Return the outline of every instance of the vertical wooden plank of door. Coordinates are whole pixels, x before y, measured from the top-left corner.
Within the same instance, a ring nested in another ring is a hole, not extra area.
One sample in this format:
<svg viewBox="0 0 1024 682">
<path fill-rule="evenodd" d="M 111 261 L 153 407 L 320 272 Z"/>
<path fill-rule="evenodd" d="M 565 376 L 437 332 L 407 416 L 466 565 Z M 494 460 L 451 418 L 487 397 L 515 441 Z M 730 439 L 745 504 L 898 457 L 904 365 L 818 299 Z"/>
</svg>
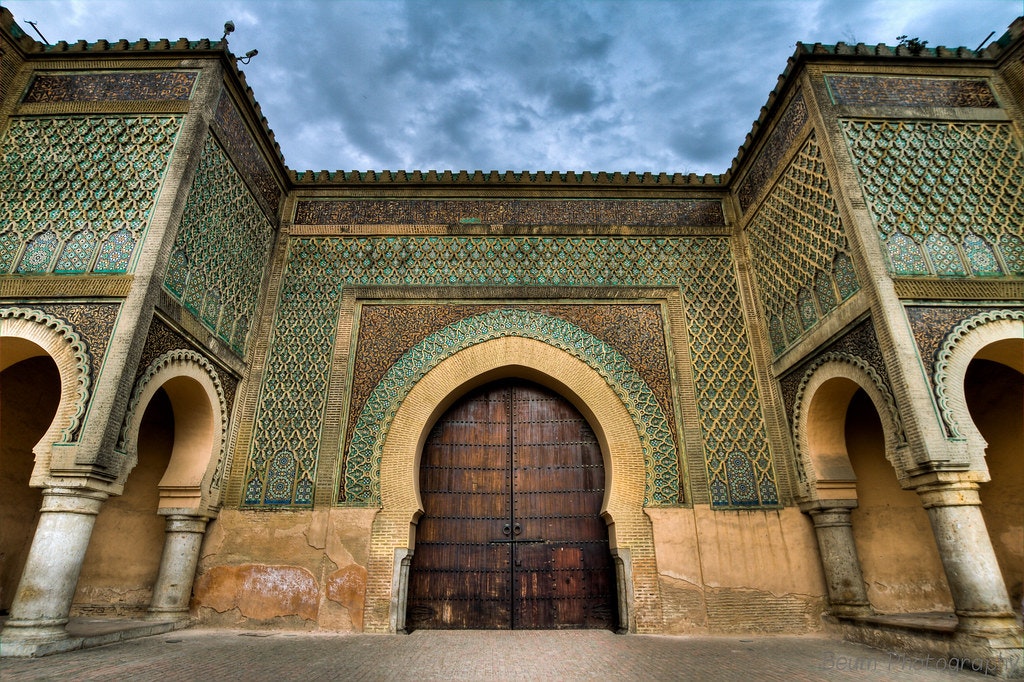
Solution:
<svg viewBox="0 0 1024 682">
<path fill-rule="evenodd" d="M 513 414 L 513 509 L 522 530 L 521 539 L 543 538 L 543 543 L 516 545 L 514 590 L 521 615 L 517 615 L 516 627 L 533 628 L 615 627 L 617 621 L 614 571 L 608 544 L 607 528 L 600 516 L 604 493 L 604 471 L 601 450 L 590 426 L 568 401 L 548 389 L 530 383 L 516 384 Z"/>
<path fill-rule="evenodd" d="M 511 546 L 489 542 L 498 537 L 510 514 L 510 477 L 507 460 L 509 419 L 507 400 L 492 387 L 469 394 L 454 405 L 439 421 L 427 439 L 421 460 L 420 482 L 424 513 L 418 525 L 410 576 L 407 623 L 411 629 L 459 629 L 463 628 L 508 629 L 511 625 Z"/>
</svg>

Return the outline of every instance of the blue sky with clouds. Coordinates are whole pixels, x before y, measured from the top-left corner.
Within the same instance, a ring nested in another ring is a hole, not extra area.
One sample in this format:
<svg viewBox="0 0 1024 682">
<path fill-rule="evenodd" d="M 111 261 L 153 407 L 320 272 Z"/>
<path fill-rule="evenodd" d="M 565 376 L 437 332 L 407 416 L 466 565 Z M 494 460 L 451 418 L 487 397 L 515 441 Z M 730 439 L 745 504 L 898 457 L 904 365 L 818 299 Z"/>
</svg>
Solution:
<svg viewBox="0 0 1024 682">
<path fill-rule="evenodd" d="M 721 173 L 728 167 L 798 42 L 838 42 L 893 43 L 904 33 L 937 45 L 976 47 L 994 30 L 996 39 L 1024 9 L 1022 0 L 580 0 L 506 2 L 499 0 L 143 0 L 0 0 L 30 34 L 32 20 L 52 44 L 58 40 L 220 38 L 226 19 L 236 23 L 229 45 L 238 56 L 254 48 L 260 54 L 243 68 L 290 167 L 299 170 L 583 170 Z"/>
</svg>

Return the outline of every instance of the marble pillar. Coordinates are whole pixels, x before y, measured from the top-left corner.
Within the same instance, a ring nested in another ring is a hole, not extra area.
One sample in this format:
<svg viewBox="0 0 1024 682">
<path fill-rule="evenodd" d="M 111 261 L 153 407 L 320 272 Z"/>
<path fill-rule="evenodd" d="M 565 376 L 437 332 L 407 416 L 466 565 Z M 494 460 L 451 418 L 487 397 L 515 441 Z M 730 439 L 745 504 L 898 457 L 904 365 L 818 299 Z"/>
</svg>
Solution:
<svg viewBox="0 0 1024 682">
<path fill-rule="evenodd" d="M 198 562 L 201 545 L 208 520 L 208 517 L 179 514 L 171 514 L 166 517 L 165 543 L 159 572 L 149 610 L 150 618 L 187 617 L 193 582 Z"/>
<path fill-rule="evenodd" d="M 871 614 L 871 610 L 852 531 L 851 510 L 857 506 L 857 499 L 838 499 L 834 500 L 816 500 L 801 505 L 802 510 L 812 516 L 828 592 L 831 614 L 837 616 L 859 616 Z"/>
<path fill-rule="evenodd" d="M 44 490 L 41 512 L 32 543 L 3 633 L 4 643 L 14 640 L 42 642 L 67 638 L 65 628 L 85 555 L 97 515 L 104 500 L 109 496 L 105 493 L 80 489 L 52 487 Z"/>
<path fill-rule="evenodd" d="M 959 629 L 964 632 L 995 633 L 1016 631 L 1016 622 L 1008 594 L 981 511 L 978 485 L 975 481 L 932 479 L 916 488 L 929 517 L 960 624 Z"/>
</svg>

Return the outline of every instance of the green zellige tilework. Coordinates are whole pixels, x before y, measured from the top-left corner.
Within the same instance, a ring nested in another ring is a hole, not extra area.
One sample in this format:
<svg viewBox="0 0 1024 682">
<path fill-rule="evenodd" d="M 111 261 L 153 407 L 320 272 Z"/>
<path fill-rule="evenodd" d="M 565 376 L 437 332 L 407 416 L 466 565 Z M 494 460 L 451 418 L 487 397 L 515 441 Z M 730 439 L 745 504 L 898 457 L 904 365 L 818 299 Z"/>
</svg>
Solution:
<svg viewBox="0 0 1024 682">
<path fill-rule="evenodd" d="M 150 215 L 181 124 L 181 117 L 106 117 L 48 117 L 12 119 L 0 160 L 0 273 L 82 273 L 86 272 L 121 273 L 129 271 L 137 245 L 145 235 Z"/>
<path fill-rule="evenodd" d="M 390 237 L 333 237 L 292 239 L 274 323 L 245 484 L 244 504 L 310 506 L 341 292 L 345 285 L 510 286 L 681 286 L 688 315 L 702 428 L 707 441 L 713 505 L 724 506 L 776 505 L 778 499 L 771 456 L 768 449 L 728 238 L 471 237 L 398 236 Z M 372 456 L 359 460 L 363 469 L 346 472 L 348 483 L 373 486 Z"/>
<path fill-rule="evenodd" d="M 848 247 L 839 213 L 827 175 L 820 149 L 812 135 L 802 147 L 754 215 L 747 228 L 753 263 L 764 305 L 774 352 L 777 356 L 857 289 L 856 279 L 850 269 L 851 286 L 843 286 L 845 257 Z"/>
<path fill-rule="evenodd" d="M 761 405 L 734 268 L 733 255 L 726 240 L 703 240 L 701 269 L 680 280 L 683 300 L 687 310 L 689 338 L 697 399 L 704 439 L 704 448 L 712 506 L 742 506 L 775 505 L 779 503 L 776 479 L 761 410 Z"/>
<path fill-rule="evenodd" d="M 843 130 L 893 274 L 954 277 L 975 276 L 1024 275 L 1020 249 L 1024 216 L 1024 155 L 1008 123 L 941 123 L 898 121 L 842 121 Z"/>
<path fill-rule="evenodd" d="M 198 169 L 191 187 L 170 259 L 164 286 L 209 328 L 238 352 L 244 352 L 250 325 L 255 312 L 261 279 L 269 256 L 273 238 L 273 228 L 213 136 L 206 140 Z"/>
</svg>

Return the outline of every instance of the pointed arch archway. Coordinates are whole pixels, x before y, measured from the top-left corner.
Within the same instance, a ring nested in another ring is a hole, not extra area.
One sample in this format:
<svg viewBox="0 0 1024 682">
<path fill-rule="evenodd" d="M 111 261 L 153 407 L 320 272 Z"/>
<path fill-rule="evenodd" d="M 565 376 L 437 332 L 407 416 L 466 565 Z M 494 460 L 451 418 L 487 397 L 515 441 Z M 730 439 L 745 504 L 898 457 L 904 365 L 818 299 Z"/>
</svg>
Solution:
<svg viewBox="0 0 1024 682">
<path fill-rule="evenodd" d="M 918 495 L 908 489 L 909 447 L 893 396 L 880 376 L 860 357 L 843 353 L 825 353 L 804 372 L 794 409 L 794 437 L 798 451 L 798 467 L 806 501 L 801 505 L 814 519 L 833 612 L 839 615 L 862 615 L 872 609 L 883 612 L 952 611 L 950 592 L 928 517 Z"/>
<path fill-rule="evenodd" d="M 47 354 L 56 364 L 60 377 L 60 398 L 55 415 L 47 430 L 33 447 L 35 462 L 30 482 L 33 487 L 43 487 L 50 473 L 53 446 L 58 443 L 73 443 L 84 416 L 91 392 L 90 356 L 87 344 L 69 324 L 59 318 L 35 309 L 15 307 L 0 309 L 0 339 L 5 339 L 0 357 L 0 371 L 22 360 Z"/>
<path fill-rule="evenodd" d="M 978 481 L 982 515 L 1008 593 L 1019 618 L 1024 605 L 1024 469 L 1020 445 L 1024 438 L 1024 310 L 992 310 L 965 319 L 949 333 L 938 352 L 934 378 L 939 405 L 951 433 L 966 440 L 973 474 Z"/>
<path fill-rule="evenodd" d="M 220 501 L 227 419 L 225 395 L 216 368 L 203 356 L 192 350 L 172 350 L 154 359 L 136 381 L 117 446 L 126 464 L 117 482 L 123 493 L 107 501 L 101 509 L 85 560 L 75 599 L 78 609 L 111 609 L 119 616 L 147 610 L 169 617 L 185 617 L 201 542 L 208 520 L 216 516 Z M 127 546 L 123 541 L 123 529 L 132 528 L 135 541 Z M 126 596 L 116 600 L 111 597 L 119 592 Z"/>
<path fill-rule="evenodd" d="M 602 513 L 609 527 L 609 541 L 616 560 L 621 625 L 633 631 L 650 631 L 660 625 L 660 600 L 651 523 L 643 512 L 647 472 L 643 447 L 632 415 L 605 378 L 583 361 L 564 350 L 537 339 L 514 336 L 501 336 L 464 348 L 434 366 L 414 384 L 397 409 L 383 445 L 380 466 L 380 504 L 382 508 L 373 524 L 367 586 L 367 629 L 373 631 L 395 631 L 403 629 L 410 552 L 414 552 L 416 523 L 423 510 L 418 487 L 418 464 L 424 441 L 438 418 L 463 394 L 488 382 L 507 377 L 525 378 L 550 388 L 571 402 L 589 422 L 600 444 L 606 471 L 606 496 Z"/>
</svg>

